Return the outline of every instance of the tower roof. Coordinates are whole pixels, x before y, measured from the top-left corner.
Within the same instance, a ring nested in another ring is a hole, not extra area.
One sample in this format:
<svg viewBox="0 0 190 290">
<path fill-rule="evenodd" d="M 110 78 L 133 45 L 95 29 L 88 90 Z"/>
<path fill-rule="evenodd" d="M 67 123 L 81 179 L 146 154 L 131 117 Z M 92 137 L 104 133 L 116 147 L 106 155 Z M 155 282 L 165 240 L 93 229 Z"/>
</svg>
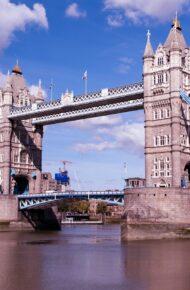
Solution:
<svg viewBox="0 0 190 290">
<path fill-rule="evenodd" d="M 151 44 L 150 37 L 151 35 L 149 30 L 148 29 L 147 36 L 147 41 L 144 53 L 144 57 L 153 57 L 154 55 L 153 49 Z"/>
<path fill-rule="evenodd" d="M 18 60 L 17 62 L 12 70 L 13 73 L 22 75 L 23 74 L 20 67 L 18 63 Z"/>
<path fill-rule="evenodd" d="M 176 16 L 173 21 L 172 26 L 169 33 L 167 38 L 163 46 L 169 50 L 171 50 L 173 47 L 175 42 L 175 46 L 178 46 L 181 50 L 185 50 L 183 49 L 187 48 L 187 45 L 183 35 L 181 26 L 177 16 L 177 13 Z"/>
</svg>

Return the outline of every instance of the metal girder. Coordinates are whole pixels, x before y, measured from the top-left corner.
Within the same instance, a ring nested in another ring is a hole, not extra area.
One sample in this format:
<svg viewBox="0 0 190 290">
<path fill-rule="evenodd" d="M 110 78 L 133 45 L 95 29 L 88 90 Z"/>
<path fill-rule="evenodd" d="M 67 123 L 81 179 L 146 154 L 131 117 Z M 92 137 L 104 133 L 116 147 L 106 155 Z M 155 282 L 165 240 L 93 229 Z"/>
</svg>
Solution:
<svg viewBox="0 0 190 290">
<path fill-rule="evenodd" d="M 19 210 L 24 210 L 34 208 L 47 207 L 60 200 L 71 198 L 87 200 L 95 199 L 93 200 L 103 201 L 110 204 L 117 205 L 123 205 L 124 203 L 124 191 L 98 191 L 92 192 L 94 191 L 87 192 L 79 191 L 81 192 L 75 191 L 77 192 L 61 192 L 57 193 L 57 192 L 45 194 L 40 194 L 22 195 L 18 195 L 17 197 L 19 201 Z"/>
<path fill-rule="evenodd" d="M 93 109 L 93 117 L 95 114 L 99 107 L 101 109 L 96 113 L 102 114 L 101 106 L 113 105 L 113 109 L 121 103 L 126 106 L 129 105 L 129 102 L 139 99 L 143 99 L 143 95 L 144 91 L 142 82 L 115 88 L 105 89 L 101 91 L 84 95 L 78 96 L 68 95 L 70 94 L 64 96 L 59 100 L 52 102 L 41 103 L 41 104 L 34 103 L 30 106 L 24 107 L 14 107 L 11 112 L 8 118 L 12 120 L 20 120 L 34 118 L 40 118 L 45 116 L 49 116 L 61 114 L 73 114 L 74 111 L 87 110 Z M 112 112 L 105 111 L 105 115 Z M 124 108 L 121 109 L 124 111 Z M 37 120 L 34 121 L 37 123 Z"/>
<path fill-rule="evenodd" d="M 139 99 L 138 99 L 127 101 L 111 104 L 102 105 L 94 107 L 84 108 L 85 109 L 82 108 L 78 110 L 69 111 L 64 113 L 55 114 L 41 117 L 33 119 L 32 124 L 36 124 L 47 125 L 52 124 L 77 120 L 88 118 L 96 117 L 106 115 L 124 112 L 130 111 L 134 111 L 139 109 L 143 109 L 143 98 Z"/>
</svg>

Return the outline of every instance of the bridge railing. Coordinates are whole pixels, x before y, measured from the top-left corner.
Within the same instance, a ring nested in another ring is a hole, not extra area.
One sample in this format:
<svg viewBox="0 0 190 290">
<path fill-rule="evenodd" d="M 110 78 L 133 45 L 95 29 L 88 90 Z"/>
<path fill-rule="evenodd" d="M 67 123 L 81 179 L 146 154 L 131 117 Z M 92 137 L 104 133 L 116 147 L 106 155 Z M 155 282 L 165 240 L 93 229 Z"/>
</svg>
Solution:
<svg viewBox="0 0 190 290">
<path fill-rule="evenodd" d="M 41 103 L 41 104 L 34 103 L 30 106 L 20 107 L 13 107 L 10 113 L 10 114 L 9 118 L 14 117 L 20 115 L 25 115 L 32 112 L 39 111 L 47 111 L 55 109 L 57 109 L 68 106 L 73 106 L 76 104 L 87 103 L 92 101 L 93 100 L 98 100 L 102 99 L 103 100 L 108 98 L 109 100 L 112 96 L 115 97 L 120 97 L 128 94 L 131 95 L 141 93 L 143 93 L 143 84 L 144 83 L 140 82 L 138 83 L 132 84 L 124 86 L 114 88 L 104 89 L 98 92 L 90 93 L 83 95 L 73 96 L 70 101 L 64 101 L 64 99 L 65 98 L 54 101 Z"/>
</svg>

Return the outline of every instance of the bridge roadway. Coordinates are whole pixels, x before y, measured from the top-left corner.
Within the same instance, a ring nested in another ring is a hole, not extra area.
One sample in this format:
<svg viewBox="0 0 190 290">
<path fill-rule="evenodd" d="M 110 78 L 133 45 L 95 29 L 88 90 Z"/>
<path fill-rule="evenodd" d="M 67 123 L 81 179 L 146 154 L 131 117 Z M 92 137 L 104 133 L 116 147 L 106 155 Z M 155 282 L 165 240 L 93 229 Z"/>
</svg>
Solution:
<svg viewBox="0 0 190 290">
<path fill-rule="evenodd" d="M 106 191 L 77 191 L 59 192 L 55 192 L 43 194 L 29 194 L 17 195 L 17 196 L 19 203 L 19 210 L 23 211 L 26 210 L 30 209 L 47 207 L 51 205 L 56 203 L 57 201 L 66 199 L 71 198 L 86 200 L 92 200 L 103 201 L 110 204 L 115 205 L 123 205 L 124 203 L 124 191 L 113 190 L 110 190 Z"/>
<path fill-rule="evenodd" d="M 22 107 L 13 107 L 11 112 L 8 118 L 11 120 L 21 120 L 33 118 L 32 123 L 38 125 L 36 124 L 46 125 L 82 119 L 118 113 L 143 109 L 143 100 L 144 94 L 143 83 L 142 82 L 115 88 L 103 89 L 101 91 L 87 94 L 88 95 L 75 96 L 71 93 L 72 94 L 67 93 L 61 97 L 61 99 L 56 101 L 40 103 L 41 104 L 34 103 L 30 106 Z"/>
</svg>

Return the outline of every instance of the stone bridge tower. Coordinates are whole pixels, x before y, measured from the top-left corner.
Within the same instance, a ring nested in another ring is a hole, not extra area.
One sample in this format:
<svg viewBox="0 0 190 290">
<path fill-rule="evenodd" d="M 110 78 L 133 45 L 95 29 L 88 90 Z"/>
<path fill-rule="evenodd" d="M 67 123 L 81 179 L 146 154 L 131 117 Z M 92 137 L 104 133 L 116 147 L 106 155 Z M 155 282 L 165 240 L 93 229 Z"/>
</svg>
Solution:
<svg viewBox="0 0 190 290">
<path fill-rule="evenodd" d="M 159 44 L 155 53 L 153 51 L 150 39 L 150 33 L 148 32 L 146 45 L 144 55 L 144 98 L 145 120 L 145 153 L 146 187 L 181 187 L 181 178 L 189 179 L 185 175 L 184 168 L 190 159 L 189 127 L 190 113 L 188 105 L 180 99 L 180 89 L 185 90 L 189 95 L 190 91 L 190 50 L 187 45 L 183 35 L 180 23 L 176 16 L 174 20 L 168 36 L 164 44 Z"/>
<path fill-rule="evenodd" d="M 31 96 L 25 82 L 21 69 L 17 63 L 13 69 L 11 75 L 8 74 L 5 87 L 0 90 L 0 189 L 2 194 L 20 194 L 29 192 L 32 193 L 40 193 L 41 189 L 42 142 L 43 133 L 43 129 L 41 126 L 37 127 L 32 125 L 32 120 L 16 121 L 12 122 L 7 117 L 12 109 L 16 107 L 27 106 L 34 102 L 42 102 L 43 100 L 42 92 L 40 82 L 37 97 Z"/>
</svg>

